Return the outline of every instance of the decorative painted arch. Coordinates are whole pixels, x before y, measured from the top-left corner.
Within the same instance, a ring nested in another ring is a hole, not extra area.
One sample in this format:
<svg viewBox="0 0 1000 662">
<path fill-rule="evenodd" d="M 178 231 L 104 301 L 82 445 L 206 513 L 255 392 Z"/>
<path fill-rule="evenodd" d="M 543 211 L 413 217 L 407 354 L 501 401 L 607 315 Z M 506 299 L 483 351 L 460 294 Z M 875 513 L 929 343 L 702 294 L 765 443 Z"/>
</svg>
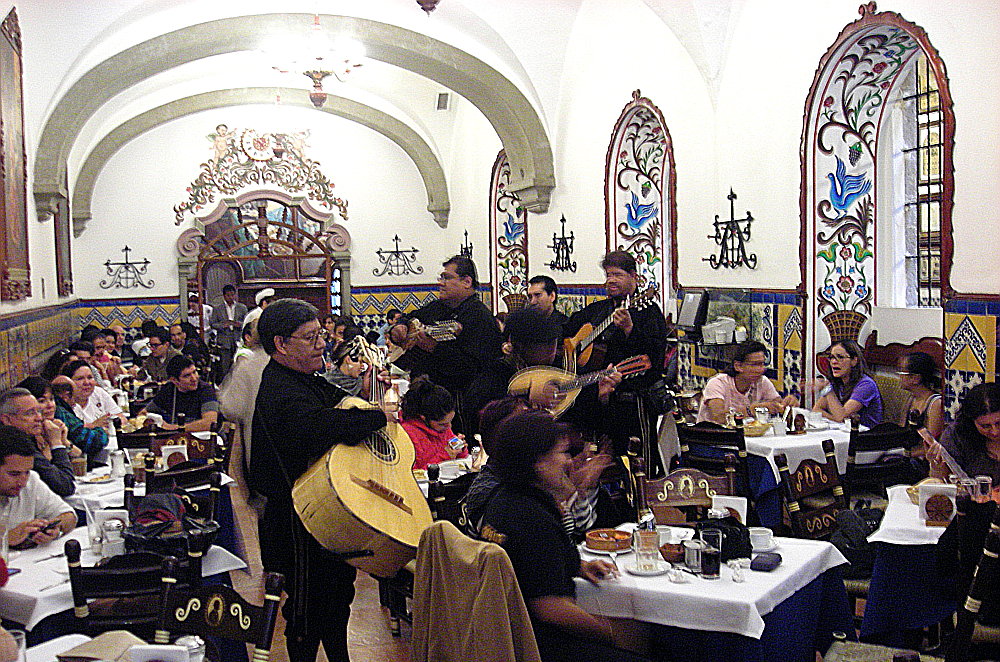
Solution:
<svg viewBox="0 0 1000 662">
<path fill-rule="evenodd" d="M 635 89 L 615 125 L 607 153 L 605 178 L 606 236 L 608 250 L 624 249 L 636 258 L 640 290 L 654 285 L 659 290 L 661 307 L 668 311 L 667 304 L 677 286 L 676 273 L 676 175 L 672 141 L 662 114 L 655 104 Z"/>
<path fill-rule="evenodd" d="M 323 28 L 332 35 L 348 35 L 363 43 L 368 57 L 391 64 L 428 78 L 462 95 L 480 110 L 495 129 L 511 161 L 511 188 L 519 193 L 526 208 L 543 212 L 548 208 L 550 192 L 555 184 L 551 145 L 540 117 L 525 94 L 510 80 L 483 61 L 447 43 L 401 27 L 357 17 L 321 15 Z M 100 63 L 80 77 L 58 101 L 42 130 L 34 166 L 33 189 L 40 215 L 51 215 L 56 199 L 67 195 L 61 179 L 67 168 L 67 158 L 84 125 L 102 105 L 121 92 L 157 74 L 183 64 L 216 55 L 246 50 L 256 44 L 261 34 L 299 30 L 310 22 L 306 14 L 264 14 L 226 18 L 184 27 L 124 49 Z"/>
<path fill-rule="evenodd" d="M 135 137 L 173 120 L 208 109 L 240 105 L 272 103 L 276 95 L 281 95 L 283 105 L 304 107 L 315 110 L 308 98 L 299 94 L 300 90 L 288 88 L 267 87 L 263 88 L 243 88 L 213 91 L 178 99 L 143 113 L 123 123 L 107 134 L 89 153 L 77 177 L 72 197 L 72 210 L 75 236 L 80 236 L 91 217 L 91 205 L 93 190 L 100 172 L 117 151 Z M 427 208 L 441 227 L 446 227 L 450 210 L 449 192 L 443 169 L 438 158 L 426 141 L 407 124 L 384 112 L 352 100 L 331 95 L 321 111 L 359 123 L 385 136 L 397 144 L 414 162 L 423 180 L 428 200 Z"/>
<path fill-rule="evenodd" d="M 511 166 L 504 150 L 500 150 L 492 169 L 489 210 L 491 279 L 494 310 L 499 310 L 499 302 L 504 302 L 509 312 L 525 305 L 528 273 L 527 212 L 518 195 L 510 186 Z"/>
<path fill-rule="evenodd" d="M 922 50 L 937 82 L 944 130 L 941 140 L 941 161 L 943 185 L 940 213 L 942 243 L 941 260 L 942 294 L 951 295 L 950 280 L 954 178 L 953 157 L 955 121 L 945 65 L 923 29 L 892 12 L 877 12 L 875 1 L 859 6 L 860 19 L 846 26 L 820 61 L 806 101 L 801 147 L 801 177 L 800 210 L 802 237 L 800 255 L 803 288 L 811 302 L 808 317 L 814 347 L 825 346 L 828 339 L 850 338 L 857 340 L 862 327 L 870 316 L 875 298 L 878 208 L 876 201 L 879 174 L 877 154 L 885 104 L 910 59 Z"/>
</svg>

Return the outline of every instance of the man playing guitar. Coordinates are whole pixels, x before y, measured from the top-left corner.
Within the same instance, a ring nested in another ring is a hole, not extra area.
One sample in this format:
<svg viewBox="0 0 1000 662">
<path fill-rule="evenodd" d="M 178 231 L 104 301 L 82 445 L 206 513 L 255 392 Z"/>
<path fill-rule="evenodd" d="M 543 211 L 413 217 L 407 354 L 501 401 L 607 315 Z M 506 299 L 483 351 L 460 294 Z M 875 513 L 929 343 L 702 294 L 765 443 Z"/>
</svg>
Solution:
<svg viewBox="0 0 1000 662">
<path fill-rule="evenodd" d="M 445 262 L 438 280 L 439 286 L 438 299 L 407 316 L 402 317 L 390 333 L 391 341 L 400 346 L 405 346 L 409 332 L 408 322 L 413 318 L 426 326 L 449 320 L 457 321 L 460 325 L 453 340 L 438 341 L 423 331 L 416 333 L 415 348 L 406 354 L 416 353 L 409 368 L 411 380 L 425 373 L 432 382 L 446 388 L 456 398 L 457 412 L 453 429 L 469 436 L 476 432 L 478 410 L 488 401 L 487 369 L 500 355 L 501 335 L 492 314 L 479 298 L 475 264 L 468 257 L 456 255 Z"/>
<path fill-rule="evenodd" d="M 586 365 L 579 366 L 579 373 L 585 373 L 605 368 L 609 364 L 616 364 L 631 356 L 648 355 L 653 369 L 621 385 L 612 393 L 601 420 L 591 422 L 605 431 L 613 440 L 616 453 L 621 454 L 626 451 L 629 436 L 637 436 L 648 442 L 653 438 L 653 422 L 643 409 L 640 394 L 659 377 L 663 364 L 667 332 L 665 318 L 657 303 L 649 302 L 638 310 L 631 310 L 621 304 L 636 293 L 638 279 L 635 259 L 627 251 L 617 250 L 607 254 L 601 262 L 608 298 L 591 304 L 574 314 L 564 326 L 563 333 L 564 338 L 574 338 L 586 323 L 597 327 L 610 318 L 611 324 L 593 340 L 594 356 Z"/>
</svg>

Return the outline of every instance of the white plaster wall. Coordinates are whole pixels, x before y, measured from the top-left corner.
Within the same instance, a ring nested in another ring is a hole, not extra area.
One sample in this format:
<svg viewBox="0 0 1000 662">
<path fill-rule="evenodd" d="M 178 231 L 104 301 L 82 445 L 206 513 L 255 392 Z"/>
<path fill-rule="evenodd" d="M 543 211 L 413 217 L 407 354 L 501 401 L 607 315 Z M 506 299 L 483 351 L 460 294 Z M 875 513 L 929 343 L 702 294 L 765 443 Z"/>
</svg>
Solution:
<svg viewBox="0 0 1000 662">
<path fill-rule="evenodd" d="M 557 183 L 549 213 L 531 217 L 529 254 L 531 273 L 551 273 L 559 283 L 591 283 L 604 281 L 598 263 L 606 250 L 604 184 L 607 149 L 615 123 L 636 88 L 660 108 L 673 140 L 677 165 L 679 240 L 691 234 L 693 220 L 705 213 L 714 181 L 712 125 L 704 120 L 713 114 L 705 85 L 688 55 L 671 31 L 639 0 L 623 0 L 613 3 L 591 0 L 584 1 L 572 31 L 553 136 Z M 574 258 L 578 263 L 577 273 L 552 272 L 543 264 L 552 259 L 552 251 L 546 247 L 559 227 L 560 214 L 567 215 L 567 234 L 571 229 L 576 236 Z M 628 63 L 621 59 L 627 53 Z"/>
<path fill-rule="evenodd" d="M 343 223 L 352 235 L 352 283 L 371 284 L 381 282 L 371 274 L 378 261 L 374 250 L 391 247 L 392 230 L 400 235 L 401 247 L 418 246 L 420 262 L 427 265 L 435 251 L 432 247 L 445 235 L 426 211 L 426 194 L 415 167 L 402 150 L 383 136 L 351 122 L 304 109 L 268 106 L 248 106 L 208 111 L 168 123 L 126 144 L 109 162 L 94 186 L 93 217 L 84 233 L 74 244 L 74 264 L 80 297 L 177 296 L 176 239 L 191 223 L 174 226 L 172 207 L 185 199 L 185 188 L 198 175 L 198 165 L 210 156 L 207 135 L 221 122 L 233 127 L 280 131 L 311 130 L 307 155 L 320 162 L 322 171 L 335 183 L 334 193 L 349 202 L 349 220 Z M 98 286 L 107 258 L 117 260 L 124 242 L 134 249 L 132 260 L 147 257 L 153 262 L 148 273 L 156 282 L 153 290 L 103 290 Z M 392 282 L 424 282 L 427 276 L 396 278 Z"/>
<path fill-rule="evenodd" d="M 908 344 L 923 337 L 943 337 L 943 311 L 939 308 L 899 308 L 877 307 L 873 309 L 869 328 L 878 330 L 878 343 L 884 345 L 891 342 L 897 342 Z M 861 338 L 867 337 L 868 331 L 861 333 Z"/>
</svg>

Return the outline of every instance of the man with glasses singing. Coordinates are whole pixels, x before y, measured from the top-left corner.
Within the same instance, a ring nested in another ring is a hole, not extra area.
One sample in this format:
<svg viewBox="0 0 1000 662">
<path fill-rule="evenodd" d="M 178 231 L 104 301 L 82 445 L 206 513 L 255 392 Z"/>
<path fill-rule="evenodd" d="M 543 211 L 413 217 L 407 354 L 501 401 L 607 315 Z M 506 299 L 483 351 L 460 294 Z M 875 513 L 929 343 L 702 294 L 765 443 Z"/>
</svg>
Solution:
<svg viewBox="0 0 1000 662">
<path fill-rule="evenodd" d="M 435 383 L 447 389 L 456 399 L 458 413 L 452 428 L 469 436 L 477 431 L 478 410 L 488 401 L 490 389 L 487 368 L 501 358 L 501 334 L 493 316 L 478 296 L 478 283 L 475 264 L 469 257 L 456 255 L 445 262 L 438 280 L 438 298 L 410 315 L 400 318 L 391 331 L 390 338 L 396 345 L 405 346 L 410 331 L 408 324 L 412 318 L 427 326 L 446 321 L 457 321 L 461 326 L 453 340 L 436 340 L 425 332 L 415 333 L 415 347 L 403 357 L 412 361 L 401 366 L 410 371 L 411 381 L 420 375 L 426 375 Z"/>
<path fill-rule="evenodd" d="M 323 352 L 325 345 L 316 308 L 300 299 L 281 299 L 269 305 L 262 313 L 257 325 L 261 345 L 271 358 L 262 373 L 252 425 L 253 452 L 250 461 L 249 482 L 252 489 L 268 498 L 258 532 L 264 570 L 284 573 L 288 598 L 282 611 L 286 619 L 286 643 L 290 662 L 314 662 L 321 640 L 329 662 L 348 662 L 347 625 L 354 592 L 355 569 L 324 548 L 305 530 L 294 509 L 291 492 L 295 481 L 335 443 L 355 445 L 386 425 L 386 416 L 380 409 L 337 409 L 345 393 L 318 374 L 324 367 Z"/>
</svg>

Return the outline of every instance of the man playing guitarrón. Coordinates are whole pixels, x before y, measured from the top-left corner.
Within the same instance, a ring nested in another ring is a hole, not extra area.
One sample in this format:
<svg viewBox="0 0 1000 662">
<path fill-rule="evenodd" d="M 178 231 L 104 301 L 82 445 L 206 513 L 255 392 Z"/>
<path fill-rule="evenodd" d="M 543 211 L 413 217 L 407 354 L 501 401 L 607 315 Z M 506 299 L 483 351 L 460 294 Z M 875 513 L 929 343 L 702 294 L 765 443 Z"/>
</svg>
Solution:
<svg viewBox="0 0 1000 662">
<path fill-rule="evenodd" d="M 415 345 L 418 351 L 410 371 L 412 380 L 425 373 L 434 383 L 447 389 L 456 398 L 457 414 L 452 428 L 469 436 L 476 431 L 476 418 L 478 411 L 488 399 L 488 388 L 486 371 L 500 355 L 501 336 L 492 314 L 479 298 L 475 264 L 467 257 L 459 255 L 447 260 L 439 277 L 438 299 L 400 320 L 390 333 L 392 341 L 399 346 L 405 346 L 409 330 L 407 324 L 412 317 L 427 326 L 447 320 L 457 321 L 460 325 L 454 340 L 435 340 L 425 332 L 416 333 Z"/>
<path fill-rule="evenodd" d="M 642 407 L 640 393 L 657 379 L 663 364 L 667 332 L 665 319 L 661 310 L 655 301 L 645 301 L 643 306 L 622 308 L 626 298 L 636 295 L 638 279 L 635 259 L 626 251 L 616 250 L 607 254 L 600 263 L 606 277 L 605 286 L 609 298 L 591 304 L 574 314 L 564 326 L 563 335 L 567 338 L 577 337 L 586 323 L 596 327 L 610 318 L 611 324 L 593 341 L 594 355 L 588 363 L 579 366 L 578 372 L 585 373 L 605 368 L 610 364 L 617 364 L 629 357 L 640 355 L 648 356 L 653 369 L 635 378 L 622 383 L 611 395 L 602 424 L 604 429 L 614 442 L 616 454 L 625 453 L 628 436 L 637 436 L 647 441 L 651 440 L 653 428 Z"/>
<path fill-rule="evenodd" d="M 304 528 L 293 506 L 291 487 L 315 460 L 337 443 L 355 445 L 386 425 L 386 415 L 380 410 L 336 408 L 345 394 L 316 373 L 324 368 L 323 353 L 325 343 L 315 307 L 297 299 L 281 299 L 268 306 L 261 315 L 257 326 L 262 346 L 271 357 L 262 374 L 252 426 L 254 448 L 250 464 L 249 482 L 253 490 L 268 497 L 259 532 L 264 570 L 285 573 L 285 590 L 289 596 L 282 612 L 287 620 L 286 643 L 291 662 L 314 662 L 321 640 L 329 662 L 348 662 L 347 625 L 354 592 L 355 569 L 321 546 Z"/>
</svg>

